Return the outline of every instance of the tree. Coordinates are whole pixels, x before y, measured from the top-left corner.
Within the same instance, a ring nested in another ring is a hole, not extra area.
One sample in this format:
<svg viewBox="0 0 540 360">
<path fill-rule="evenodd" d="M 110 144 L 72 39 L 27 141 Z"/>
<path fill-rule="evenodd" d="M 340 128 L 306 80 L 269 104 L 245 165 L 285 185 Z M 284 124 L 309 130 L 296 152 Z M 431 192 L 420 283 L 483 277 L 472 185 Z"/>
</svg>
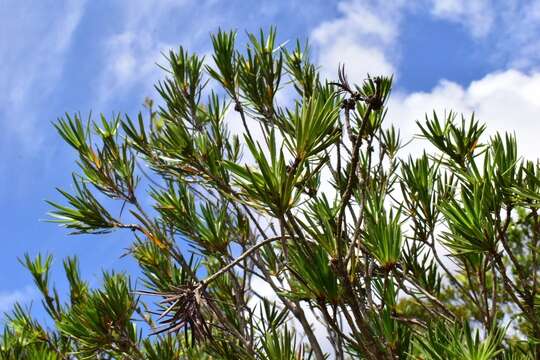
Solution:
<svg viewBox="0 0 540 360">
<path fill-rule="evenodd" d="M 167 54 L 166 79 L 156 84 L 159 102 L 146 101 L 148 114 L 83 121 L 80 115 L 67 115 L 55 124 L 60 136 L 78 153 L 80 173 L 73 175 L 74 191 L 59 190 L 68 205 L 52 203 L 52 219 L 77 234 L 101 234 L 116 231 L 132 231 L 134 241 L 129 251 L 142 270 L 137 287 L 126 274 L 105 271 L 101 288 L 93 289 L 80 277 L 75 257 L 63 261 L 70 287 L 70 300 L 63 302 L 49 279 L 52 256 L 22 259 L 43 296 L 43 304 L 54 325 L 50 330 L 32 318 L 29 310 L 18 305 L 8 314 L 0 349 L 4 359 L 326 359 L 540 359 L 539 260 L 540 164 L 519 158 L 515 136 L 501 133 L 485 139 L 485 126 L 476 119 L 434 113 L 418 124 L 420 136 L 435 149 L 416 158 L 401 155 L 406 144 L 397 129 L 384 123 L 392 78 L 367 76 L 362 84 L 350 84 L 342 66 L 335 81 L 323 79 L 310 59 L 308 45 L 277 46 L 275 29 L 250 35 L 242 52 L 235 48 L 236 33 L 220 31 L 211 37 L 214 50 L 210 62 L 181 48 Z M 273 290 L 271 296 L 260 294 L 262 283 Z M 290 88 L 288 102 L 276 96 Z M 141 200 L 150 194 L 152 206 Z"/>
</svg>

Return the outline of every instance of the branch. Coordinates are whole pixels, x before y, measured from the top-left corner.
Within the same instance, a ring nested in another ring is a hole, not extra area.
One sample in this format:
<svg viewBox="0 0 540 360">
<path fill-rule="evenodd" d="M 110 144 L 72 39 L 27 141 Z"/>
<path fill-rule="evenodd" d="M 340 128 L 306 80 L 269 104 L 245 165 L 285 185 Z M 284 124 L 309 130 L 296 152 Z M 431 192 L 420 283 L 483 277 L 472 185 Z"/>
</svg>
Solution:
<svg viewBox="0 0 540 360">
<path fill-rule="evenodd" d="M 435 304 L 440 308 L 448 315 L 452 318 L 448 318 L 448 320 L 454 320 L 457 318 L 455 314 L 447 308 L 445 304 L 444 304 L 438 299 L 427 291 L 413 279 L 411 277 L 404 274 L 400 274 L 396 269 L 394 272 L 397 276 L 398 278 L 400 277 L 405 280 L 406 280 L 412 284 L 431 302 Z"/>
<path fill-rule="evenodd" d="M 213 281 L 223 274 L 228 271 L 232 268 L 237 265 L 254 252 L 263 246 L 277 240 L 282 239 L 282 235 L 278 237 L 274 237 L 268 238 L 258 243 L 247 250 L 235 260 L 224 267 L 209 277 L 202 281 L 200 286 L 206 287 Z M 289 237 L 284 235 L 283 237 Z"/>
<path fill-rule="evenodd" d="M 353 192 L 353 186 L 355 177 L 356 169 L 358 165 L 359 161 L 359 153 L 362 142 L 362 134 L 369 119 L 370 114 L 372 110 L 371 104 L 368 104 L 365 115 L 363 119 L 361 127 L 355 142 L 352 154 L 351 163 L 351 167 L 349 171 L 348 178 L 348 182 L 345 191 L 343 195 L 339 213 L 338 216 L 336 237 L 341 237 L 341 233 L 343 221 L 344 220 L 345 210 Z M 338 254 L 341 258 L 341 248 L 340 241 L 338 241 Z"/>
</svg>

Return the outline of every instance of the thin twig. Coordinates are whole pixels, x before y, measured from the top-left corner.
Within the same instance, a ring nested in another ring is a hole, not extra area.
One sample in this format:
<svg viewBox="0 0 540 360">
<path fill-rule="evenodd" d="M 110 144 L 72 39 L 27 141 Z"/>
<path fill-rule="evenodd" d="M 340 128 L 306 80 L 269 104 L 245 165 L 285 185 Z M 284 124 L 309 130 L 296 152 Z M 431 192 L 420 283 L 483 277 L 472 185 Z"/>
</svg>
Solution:
<svg viewBox="0 0 540 360">
<path fill-rule="evenodd" d="M 254 252 L 260 248 L 272 242 L 283 238 L 280 236 L 278 237 L 274 237 L 268 238 L 258 243 L 247 250 L 235 260 L 224 267 L 212 275 L 201 282 L 201 286 L 205 287 L 209 285 L 213 281 L 224 273 L 228 271 L 249 256 Z M 288 237 L 286 234 L 284 237 Z"/>
</svg>

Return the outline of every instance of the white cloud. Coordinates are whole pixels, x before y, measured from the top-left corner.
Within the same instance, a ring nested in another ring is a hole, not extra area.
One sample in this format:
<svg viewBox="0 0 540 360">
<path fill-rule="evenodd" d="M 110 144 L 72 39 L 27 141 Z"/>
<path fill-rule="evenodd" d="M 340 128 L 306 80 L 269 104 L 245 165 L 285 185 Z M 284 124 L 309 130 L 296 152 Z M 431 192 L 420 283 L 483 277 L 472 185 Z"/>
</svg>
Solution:
<svg viewBox="0 0 540 360">
<path fill-rule="evenodd" d="M 476 117 L 487 124 L 487 134 L 493 134 L 497 132 L 508 132 L 515 133 L 518 141 L 518 151 L 528 159 L 536 159 L 540 157 L 540 151 L 538 147 L 538 134 L 540 134 L 540 123 L 537 118 L 540 113 L 540 100 L 536 94 L 540 93 L 540 73 L 527 73 L 515 70 L 509 70 L 486 75 L 481 79 L 472 82 L 465 87 L 451 81 L 443 80 L 430 92 L 418 92 L 407 94 L 399 93 L 392 95 L 389 106 L 388 121 L 397 124 L 406 139 L 419 132 L 414 120 L 423 120 L 425 112 L 429 114 L 435 109 L 439 114 L 452 110 L 464 113 L 467 118 L 474 112 Z M 426 143 L 415 141 L 411 147 L 414 152 L 422 147 Z"/>
<path fill-rule="evenodd" d="M 538 157 L 535 145 L 536 132 L 540 129 L 540 122 L 535 120 L 540 108 L 540 101 L 537 95 L 540 90 L 540 74 L 510 69 L 503 72 L 492 73 L 466 86 L 447 80 L 440 80 L 438 85 L 429 92 L 394 93 L 390 100 L 389 121 L 397 123 L 406 138 L 418 133 L 415 120 L 423 120 L 426 112 L 431 113 L 434 109 L 441 113 L 452 110 L 465 113 L 468 117 L 473 111 L 482 120 L 487 121 L 488 129 L 492 134 L 495 130 L 516 132 L 522 149 L 527 156 Z M 399 54 L 399 42 L 400 20 L 411 8 L 398 1 L 389 6 L 379 1 L 351 1 L 339 3 L 338 8 L 341 15 L 335 19 L 324 22 L 312 31 L 311 38 L 318 51 L 318 61 L 325 76 L 335 79 L 339 63 L 345 63 L 347 72 L 351 81 L 358 83 L 369 73 L 376 74 L 395 73 Z M 486 0 L 471 1 L 459 0 L 430 0 L 430 11 L 438 18 L 459 22 L 468 28 L 473 36 L 483 37 L 497 25 L 501 25 L 500 33 L 510 34 L 507 41 L 527 45 L 516 50 L 524 56 L 509 58 L 510 67 L 519 68 L 528 68 L 535 59 L 534 49 L 540 48 L 536 41 L 529 41 L 536 31 L 526 31 L 525 26 L 514 20 L 521 17 L 522 23 L 540 28 L 540 22 L 534 20 L 540 20 L 540 2 L 533 1 L 517 5 L 509 1 L 506 5 Z M 495 16 L 494 11 L 503 7 L 508 10 L 505 14 Z M 517 28 L 523 31 L 510 31 Z"/>
<path fill-rule="evenodd" d="M 339 40 L 327 45 L 324 52 L 319 56 L 319 63 L 322 64 L 324 73 L 327 78 L 334 79 L 337 77 L 337 70 L 340 63 L 345 65 L 347 74 L 350 80 L 355 83 L 360 83 L 366 78 L 366 74 L 381 75 L 379 74 L 390 75 L 396 72 L 393 65 L 387 60 L 383 51 L 375 47 L 369 47 L 347 42 L 346 40 Z"/>
<path fill-rule="evenodd" d="M 493 1 L 489 0 L 432 0 L 432 14 L 438 17 L 453 21 L 461 24 L 468 28 L 473 36 L 478 37 L 482 37 L 488 34 L 491 30 L 495 21 L 495 17 L 493 5 Z"/>
<path fill-rule="evenodd" d="M 381 42 L 388 44 L 395 40 L 397 33 L 396 23 L 389 21 L 375 12 L 379 9 L 373 6 L 368 6 L 365 2 L 353 1 L 351 2 L 339 2 L 338 9 L 341 14 L 339 18 L 320 24 L 312 33 L 312 38 L 318 42 L 326 44 L 332 42 L 341 37 L 353 38 L 357 37 L 362 38 L 368 35 L 373 37 L 371 41 Z"/>
<path fill-rule="evenodd" d="M 366 77 L 366 73 L 392 75 L 395 71 L 395 63 L 389 60 L 387 54 L 394 52 L 393 60 L 397 61 L 395 51 L 402 6 L 400 1 L 396 2 L 391 6 L 386 6 L 381 2 L 369 2 L 351 1 L 339 3 L 338 8 L 341 15 L 335 19 L 321 23 L 311 32 L 311 39 L 319 52 L 318 63 L 320 64 L 323 75 L 329 78 L 336 78 L 338 66 L 344 63 L 351 82 L 359 83 Z"/>
</svg>

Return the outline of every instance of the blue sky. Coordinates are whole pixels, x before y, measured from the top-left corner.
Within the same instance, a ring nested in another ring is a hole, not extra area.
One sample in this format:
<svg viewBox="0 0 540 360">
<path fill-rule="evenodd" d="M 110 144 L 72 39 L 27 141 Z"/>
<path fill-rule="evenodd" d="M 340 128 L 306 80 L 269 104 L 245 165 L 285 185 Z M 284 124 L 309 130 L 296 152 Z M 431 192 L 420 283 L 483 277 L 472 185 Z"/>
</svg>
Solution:
<svg viewBox="0 0 540 360">
<path fill-rule="evenodd" d="M 70 255 L 79 255 L 84 277 L 95 285 L 99 280 L 101 269 L 133 269 L 133 262 L 121 256 L 131 240 L 129 233 L 100 236 L 68 236 L 65 230 L 44 221 L 48 207 L 43 200 L 60 200 L 54 187 L 70 189 L 75 156 L 54 132 L 51 123 L 66 112 L 103 113 L 108 116 L 115 112 L 136 114 L 146 96 L 154 96 L 153 83 L 163 75 L 154 63 L 163 62 L 161 52 L 182 45 L 193 51 L 208 53 L 210 43 L 208 34 L 218 28 L 255 31 L 260 27 L 277 26 L 280 40 L 309 39 L 324 76 L 335 77 L 338 63 L 345 63 L 352 80 L 362 80 L 366 73 L 393 73 L 397 79 L 388 117 L 407 135 L 414 134 L 414 121 L 433 109 L 454 109 L 469 114 L 474 111 L 494 131 L 515 131 L 525 157 L 538 158 L 540 154 L 536 144 L 540 128 L 540 73 L 540 1 L 434 0 L 404 1 L 299 1 L 295 0 L 251 1 L 190 0 L 72 1 L 49 0 L 31 1 L 0 0 L 0 192 L 0 223 L 3 230 L 0 257 L 0 311 L 4 311 L 16 301 L 28 303 L 38 299 L 28 274 L 17 261 L 25 252 L 55 254 L 55 279 L 61 291 L 66 287 L 61 275 L 61 259 Z"/>
</svg>

